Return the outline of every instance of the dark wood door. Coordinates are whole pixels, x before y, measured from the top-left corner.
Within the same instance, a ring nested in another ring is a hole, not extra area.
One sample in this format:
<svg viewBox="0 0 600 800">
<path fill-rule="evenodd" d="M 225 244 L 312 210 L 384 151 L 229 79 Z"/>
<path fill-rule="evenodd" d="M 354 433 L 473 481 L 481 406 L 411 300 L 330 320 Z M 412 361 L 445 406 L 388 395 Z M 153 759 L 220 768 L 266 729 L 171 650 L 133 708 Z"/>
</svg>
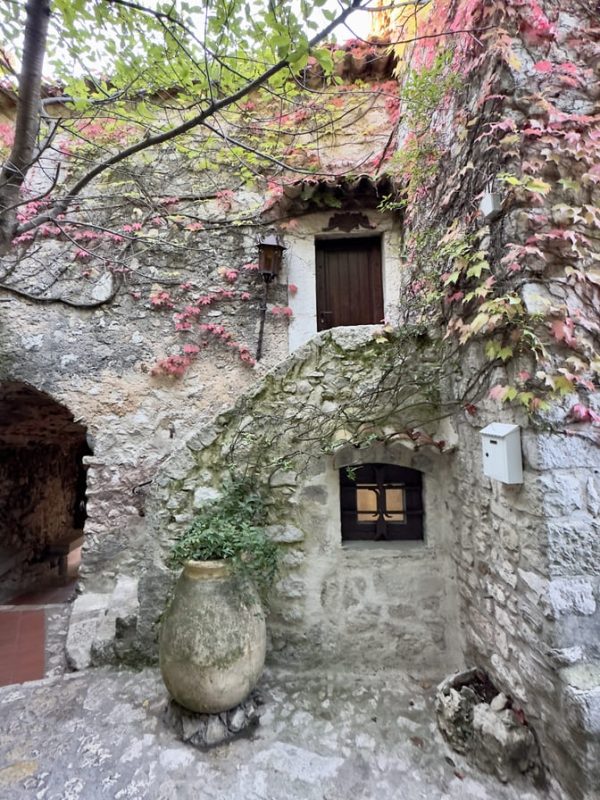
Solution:
<svg viewBox="0 0 600 800">
<path fill-rule="evenodd" d="M 384 315 L 381 264 L 381 240 L 377 237 L 365 238 L 326 240 L 317 240 L 316 245 L 317 323 L 317 327 L 319 331 L 338 326 L 376 324 L 382 321 Z"/>
</svg>

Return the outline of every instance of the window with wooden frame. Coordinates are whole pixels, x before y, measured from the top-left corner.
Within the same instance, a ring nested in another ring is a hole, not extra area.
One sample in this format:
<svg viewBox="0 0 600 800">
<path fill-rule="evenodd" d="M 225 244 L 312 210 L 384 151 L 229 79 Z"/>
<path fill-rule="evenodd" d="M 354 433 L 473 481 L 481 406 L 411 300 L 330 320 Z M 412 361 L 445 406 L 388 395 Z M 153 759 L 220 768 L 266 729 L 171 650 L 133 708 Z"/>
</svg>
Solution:
<svg viewBox="0 0 600 800">
<path fill-rule="evenodd" d="M 388 464 L 374 463 L 342 468 L 340 472 L 340 490 L 342 533 L 342 541 L 360 540 L 381 541 L 412 540 L 424 540 L 424 517 L 422 495 L 422 474 L 417 470 Z"/>
</svg>

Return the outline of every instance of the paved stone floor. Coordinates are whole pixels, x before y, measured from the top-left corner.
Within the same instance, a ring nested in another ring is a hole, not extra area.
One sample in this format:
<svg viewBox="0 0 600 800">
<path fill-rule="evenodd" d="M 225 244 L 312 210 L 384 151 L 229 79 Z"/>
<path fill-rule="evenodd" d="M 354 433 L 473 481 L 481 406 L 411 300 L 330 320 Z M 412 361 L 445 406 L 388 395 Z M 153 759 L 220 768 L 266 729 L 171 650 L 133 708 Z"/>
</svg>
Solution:
<svg viewBox="0 0 600 800">
<path fill-rule="evenodd" d="M 261 724 L 251 738 L 238 740 L 203 754 L 177 741 L 160 719 L 167 699 L 157 670 L 137 672 L 97 669 L 0 689 L 0 799 L 5 800 L 189 800 L 455 800 L 540 800 L 543 796 L 526 785 L 506 787 L 466 766 L 461 758 L 448 750 L 435 729 L 431 705 L 432 689 L 404 675 L 290 674 L 279 671 L 266 673 L 260 688 L 265 700 Z"/>
</svg>

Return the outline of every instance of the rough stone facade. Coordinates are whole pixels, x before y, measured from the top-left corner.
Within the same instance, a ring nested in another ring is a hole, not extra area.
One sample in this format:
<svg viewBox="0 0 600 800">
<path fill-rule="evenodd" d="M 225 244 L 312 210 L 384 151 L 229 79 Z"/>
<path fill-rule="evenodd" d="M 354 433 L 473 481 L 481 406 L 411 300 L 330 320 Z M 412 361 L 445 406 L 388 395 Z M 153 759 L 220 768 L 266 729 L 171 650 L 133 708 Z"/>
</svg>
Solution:
<svg viewBox="0 0 600 800">
<path fill-rule="evenodd" d="M 150 374 L 157 361 L 179 347 L 180 337 L 173 328 L 172 312 L 152 308 L 147 285 L 140 286 L 145 298 L 139 301 L 122 291 L 108 307 L 66 310 L 58 304 L 44 305 L 7 296 L 1 305 L 2 373 L 3 380 L 35 387 L 65 406 L 86 429 L 92 454 L 87 459 L 87 499 L 86 556 L 82 565 L 93 591 L 109 589 L 115 575 L 136 561 L 135 533 L 143 524 L 143 493 L 161 461 L 182 439 L 184 432 L 204 417 L 207 421 L 219 406 L 224 406 L 255 379 L 255 374 L 221 345 L 203 353 L 191 367 L 184 382 Z M 177 276 L 177 285 L 190 279 L 209 288 L 224 288 L 217 269 L 224 264 L 240 267 L 255 256 L 255 250 L 244 250 L 244 235 L 220 236 L 218 249 L 206 235 L 207 260 L 200 274 L 193 258 L 168 270 Z M 208 320 L 234 320 L 237 339 L 256 343 L 257 305 L 235 312 L 227 301 L 209 310 Z M 267 321 L 263 359 L 257 372 L 273 364 L 286 349 L 286 323 L 275 319 Z"/>
<path fill-rule="evenodd" d="M 387 345 L 376 343 L 378 328 L 357 327 L 320 334 L 281 365 L 233 409 L 220 416 L 209 429 L 202 429 L 166 462 L 154 489 L 149 515 L 155 526 L 154 539 L 167 545 L 193 518 L 194 509 L 211 499 L 232 463 L 238 465 L 262 460 L 255 479 L 267 481 L 273 495 L 271 535 L 284 549 L 282 577 L 276 586 L 269 628 L 272 640 L 271 659 L 280 663 L 298 663 L 306 666 L 367 663 L 371 668 L 403 666 L 433 677 L 460 662 L 456 597 L 449 547 L 452 541 L 446 475 L 454 456 L 430 448 L 431 452 L 417 452 L 407 443 L 373 444 L 358 448 L 346 442 L 352 435 L 339 427 L 338 409 L 347 407 L 380 381 L 387 362 L 379 352 Z M 339 469 L 370 462 L 391 463 L 418 469 L 424 476 L 425 542 L 349 543 L 342 547 L 340 528 Z M 283 469 L 276 463 L 277 457 L 291 453 L 295 436 L 301 442 L 302 454 Z M 331 455 L 323 454 L 329 437 L 338 443 Z M 394 431 L 394 413 L 386 421 L 386 430 Z M 245 431 L 253 431 L 247 445 L 240 443 Z M 142 630 L 147 631 L 152 621 L 141 616 Z M 313 431 L 312 443 L 303 438 L 305 431 Z"/>
<path fill-rule="evenodd" d="M 597 743 L 595 662 L 598 637 L 598 579 L 593 554 L 587 566 L 555 555 L 557 525 L 566 524 L 561 547 L 570 546 L 574 510 L 557 504 L 557 497 L 570 504 L 579 500 L 580 531 L 597 523 L 593 502 L 598 458 L 595 446 L 576 444 L 577 466 L 567 472 L 572 482 L 580 471 L 580 487 L 591 494 L 564 493 L 564 473 L 548 462 L 549 453 L 558 452 L 558 441 L 523 428 L 524 483 L 507 487 L 483 476 L 480 428 L 498 417 L 492 406 L 473 423 L 466 413 L 453 418 L 456 427 L 449 453 L 413 452 L 405 445 L 339 448 L 334 456 L 317 457 L 301 477 L 293 472 L 275 474 L 271 482 L 285 521 L 272 527 L 272 536 L 284 546 L 285 577 L 277 584 L 270 627 L 272 639 L 271 657 L 276 663 L 404 666 L 429 676 L 451 669 L 462 660 L 484 666 L 525 715 L 539 736 L 543 761 L 552 776 L 552 764 L 560 763 L 560 774 L 570 792 L 578 791 L 583 769 L 591 788 L 596 780 L 594 754 Z M 175 535 L 192 518 L 194 506 L 214 497 L 209 489 L 219 485 L 219 453 L 226 453 L 241 413 L 251 416 L 253 431 L 269 420 L 269 399 L 306 390 L 305 407 L 317 430 L 327 417 L 327 389 L 318 412 L 309 391 L 319 392 L 335 376 L 337 399 L 344 398 L 344 386 L 353 387 L 351 352 L 358 340 L 349 332 L 332 336 L 349 349 L 342 368 L 333 370 L 325 339 L 321 350 L 312 343 L 276 371 L 276 382 L 253 391 L 254 402 L 219 418 L 217 426 L 200 432 L 166 463 L 153 500 L 158 538 L 165 533 Z M 341 546 L 336 468 L 377 461 L 415 467 L 425 474 L 426 535 L 424 544 Z M 551 790 L 560 798 L 564 790 L 556 783 Z M 151 631 L 141 617 L 141 631 Z M 373 333 L 362 331 L 362 337 L 365 342 Z"/>
<path fill-rule="evenodd" d="M 218 226 L 174 239 L 176 257 L 168 258 L 149 249 L 112 302 L 96 307 L 67 309 L 7 295 L 0 298 L 0 379 L 32 385 L 66 406 L 88 433 L 86 543 L 83 562 L 83 593 L 75 602 L 69 630 L 68 658 L 75 669 L 106 659 L 146 660 L 155 656 L 156 627 L 172 578 L 164 559 L 171 537 L 187 527 L 197 507 L 216 496 L 236 434 L 242 429 L 263 431 L 270 421 L 281 435 L 269 456 L 282 459 L 298 450 L 307 460 L 269 475 L 273 498 L 271 536 L 282 545 L 284 571 L 276 588 L 270 625 L 271 659 L 287 666 L 397 667 L 436 678 L 463 665 L 486 667 L 500 689 L 522 708 L 537 733 L 553 799 L 596 800 L 600 783 L 600 458 L 588 426 L 580 425 L 574 437 L 550 430 L 554 421 L 565 419 L 566 403 L 547 416 L 547 432 L 532 427 L 524 412 L 482 401 L 476 414 L 461 409 L 440 424 L 389 412 L 370 444 L 360 426 L 341 430 L 337 413 L 341 407 L 352 415 L 355 396 L 382 380 L 377 358 L 389 344 L 380 329 L 341 330 L 313 337 L 315 311 L 308 269 L 314 238 L 325 230 L 325 215 L 300 218 L 288 237 L 287 273 L 273 289 L 269 302 L 294 305 L 295 317 L 288 334 L 285 320 L 268 315 L 263 359 L 251 370 L 226 348 L 202 351 L 181 381 L 151 373 L 157 359 L 167 356 L 180 340 L 171 323 L 172 309 L 154 306 L 151 297 L 170 275 L 181 306 L 190 280 L 197 291 L 228 290 L 220 270 L 228 267 L 241 273 L 240 290 L 254 286 L 242 267 L 256 258 L 255 235 L 265 227 L 257 212 L 257 226 Z M 477 137 L 489 125 L 508 119 L 506 131 L 532 117 L 546 123 L 547 111 L 527 101 L 541 79 L 533 64 L 545 56 L 544 41 L 534 58 L 515 33 L 511 40 L 521 68 L 481 61 L 480 84 L 501 106 L 480 105 L 477 91 L 462 92 L 464 136 L 447 129 L 447 172 L 430 201 L 400 219 L 363 209 L 389 246 L 386 306 L 392 309 L 406 283 L 407 267 L 399 252 L 402 233 L 473 214 L 472 202 L 497 175 L 506 149 L 512 165 L 540 154 L 530 145 L 515 154 L 509 141 L 490 154 Z M 416 468 L 424 475 L 425 541 L 405 546 L 341 546 L 337 471 L 353 464 L 378 461 Z M 493 420 L 522 425 L 524 484 L 507 487 L 483 476 L 480 429 Z M 256 346 L 261 296 L 256 292 L 249 303 L 213 303 L 204 319 L 229 322 L 238 341 Z M 491 221 L 486 241 L 499 261 L 508 242 L 528 240 L 522 205 L 508 203 L 502 215 Z M 587 29 L 586 17 L 551 4 L 562 58 L 573 57 L 578 31 Z M 556 103 L 591 118 L 598 113 L 592 70 L 589 82 L 551 94 Z M 427 446 L 394 435 L 418 422 L 432 439 Z M 533 308 L 546 291 L 528 272 L 530 284 L 520 287 Z M 483 359 L 475 347 L 464 356 L 464 366 L 476 371 Z M 460 394 L 458 376 L 440 388 L 446 400 Z M 258 208 L 261 196 L 241 192 L 235 202 Z M 300 444 L 285 437 L 289 421 L 301 424 Z M 289 296 L 284 281 L 306 284 L 296 298 Z M 593 68 L 592 49 L 581 49 L 589 70 Z M 103 285 L 93 284 L 88 299 L 100 298 Z M 549 271 L 563 275 L 558 260 Z M 583 200 L 597 201 L 596 188 Z"/>
<path fill-rule="evenodd" d="M 579 397 L 570 392 L 545 418 L 545 431 L 533 428 L 524 412 L 500 410 L 489 402 L 479 404 L 476 416 L 467 411 L 455 417 L 458 444 L 452 470 L 447 475 L 453 496 L 461 500 L 450 508 L 456 540 L 451 548 L 456 574 L 467 663 L 485 667 L 501 689 L 521 705 L 538 734 L 553 796 L 592 800 L 600 788 L 599 666 L 599 569 L 598 484 L 600 457 L 595 433 L 590 425 L 569 426 L 569 410 Z M 593 223 L 586 231 L 588 246 L 575 255 L 551 244 L 568 224 L 559 209 L 598 201 L 597 180 L 585 181 L 577 153 L 543 138 L 555 130 L 577 141 L 598 138 L 597 37 L 586 40 L 591 6 L 547 2 L 542 4 L 500 4 L 505 25 L 517 17 L 520 27 L 500 43 L 493 59 L 479 61 L 483 71 L 457 115 L 477 135 L 446 139 L 451 165 L 437 182 L 430 206 L 417 210 L 411 223 L 417 230 L 469 215 L 469 190 L 477 203 L 486 192 L 499 192 L 501 211 L 485 220 L 488 226 L 484 240 L 498 264 L 507 263 L 506 252 L 516 253 L 523 276 L 517 283 L 530 312 L 545 314 L 558 305 L 563 313 L 584 314 L 580 293 L 566 278 L 572 261 L 593 275 L 598 252 Z M 493 419 L 522 425 L 523 485 L 512 487 L 484 478 L 479 430 Z M 522 175 L 537 169 L 549 185 L 549 200 L 506 191 L 497 173 Z M 509 383 L 519 369 L 532 367 L 526 358 L 520 366 L 498 371 L 496 381 Z M 545 35 L 529 27 L 536 12 L 548 27 Z M 485 104 L 479 88 L 498 99 L 497 109 Z M 560 82 L 562 68 L 574 70 L 578 80 Z M 584 395 L 591 408 L 598 407 L 598 395 L 593 389 Z M 566 176 L 580 180 L 572 194 L 564 189 Z M 471 352 L 471 370 L 482 360 L 477 350 Z M 525 249 L 539 243 L 543 252 L 530 256 Z M 488 147 L 495 121 L 499 128 L 498 138 Z M 550 336 L 548 347 L 560 352 L 560 344 Z M 597 299 L 591 325 L 597 326 Z M 449 120 L 457 109 L 445 109 Z M 487 44 L 494 53 L 493 34 Z M 551 328 L 552 312 L 545 323 Z"/>
<path fill-rule="evenodd" d="M 485 666 L 502 688 L 521 704 L 540 739 L 545 765 L 560 764 L 561 775 L 575 797 L 593 797 L 592 788 L 599 783 L 596 768 L 599 729 L 593 715 L 599 692 L 595 680 L 600 619 L 597 609 L 599 583 L 597 558 L 592 554 L 598 545 L 597 516 L 593 506 L 598 477 L 598 447 L 571 440 L 566 448 L 564 437 L 539 436 L 530 431 L 523 435 L 524 484 L 517 487 L 502 486 L 484 477 L 478 430 L 466 420 L 459 424 L 458 433 L 461 443 L 453 476 L 454 494 L 464 501 L 454 513 L 454 529 L 459 533 L 453 551 L 469 662 Z M 582 773 L 588 775 L 589 794 L 577 794 L 582 784 Z"/>
</svg>

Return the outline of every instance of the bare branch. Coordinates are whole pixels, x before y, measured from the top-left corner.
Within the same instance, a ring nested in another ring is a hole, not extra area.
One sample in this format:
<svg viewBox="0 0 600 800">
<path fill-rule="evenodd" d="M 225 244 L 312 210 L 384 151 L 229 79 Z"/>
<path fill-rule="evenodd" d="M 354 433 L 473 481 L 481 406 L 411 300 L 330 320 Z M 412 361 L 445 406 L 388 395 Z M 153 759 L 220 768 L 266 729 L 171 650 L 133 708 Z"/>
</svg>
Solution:
<svg viewBox="0 0 600 800">
<path fill-rule="evenodd" d="M 60 297 L 41 297 L 16 287 L 5 284 L 0 284 L 0 291 L 9 293 L 20 298 L 32 301 L 40 304 L 49 305 L 53 304 L 64 305 L 80 309 L 94 309 L 108 304 L 114 299 L 120 288 L 122 281 L 115 279 L 113 289 L 109 296 L 101 300 L 84 303 L 79 302 Z"/>
<path fill-rule="evenodd" d="M 205 122 L 203 126 L 218 136 L 229 145 L 238 147 L 286 170 L 290 170 L 296 173 L 314 176 L 329 177 L 339 177 L 347 173 L 349 169 L 345 168 L 341 173 L 329 172 L 320 172 L 295 166 L 291 166 L 271 155 L 255 148 L 230 136 L 226 133 L 216 128 Z M 372 153 L 368 153 L 357 166 L 367 161 L 372 157 Z"/>
</svg>

